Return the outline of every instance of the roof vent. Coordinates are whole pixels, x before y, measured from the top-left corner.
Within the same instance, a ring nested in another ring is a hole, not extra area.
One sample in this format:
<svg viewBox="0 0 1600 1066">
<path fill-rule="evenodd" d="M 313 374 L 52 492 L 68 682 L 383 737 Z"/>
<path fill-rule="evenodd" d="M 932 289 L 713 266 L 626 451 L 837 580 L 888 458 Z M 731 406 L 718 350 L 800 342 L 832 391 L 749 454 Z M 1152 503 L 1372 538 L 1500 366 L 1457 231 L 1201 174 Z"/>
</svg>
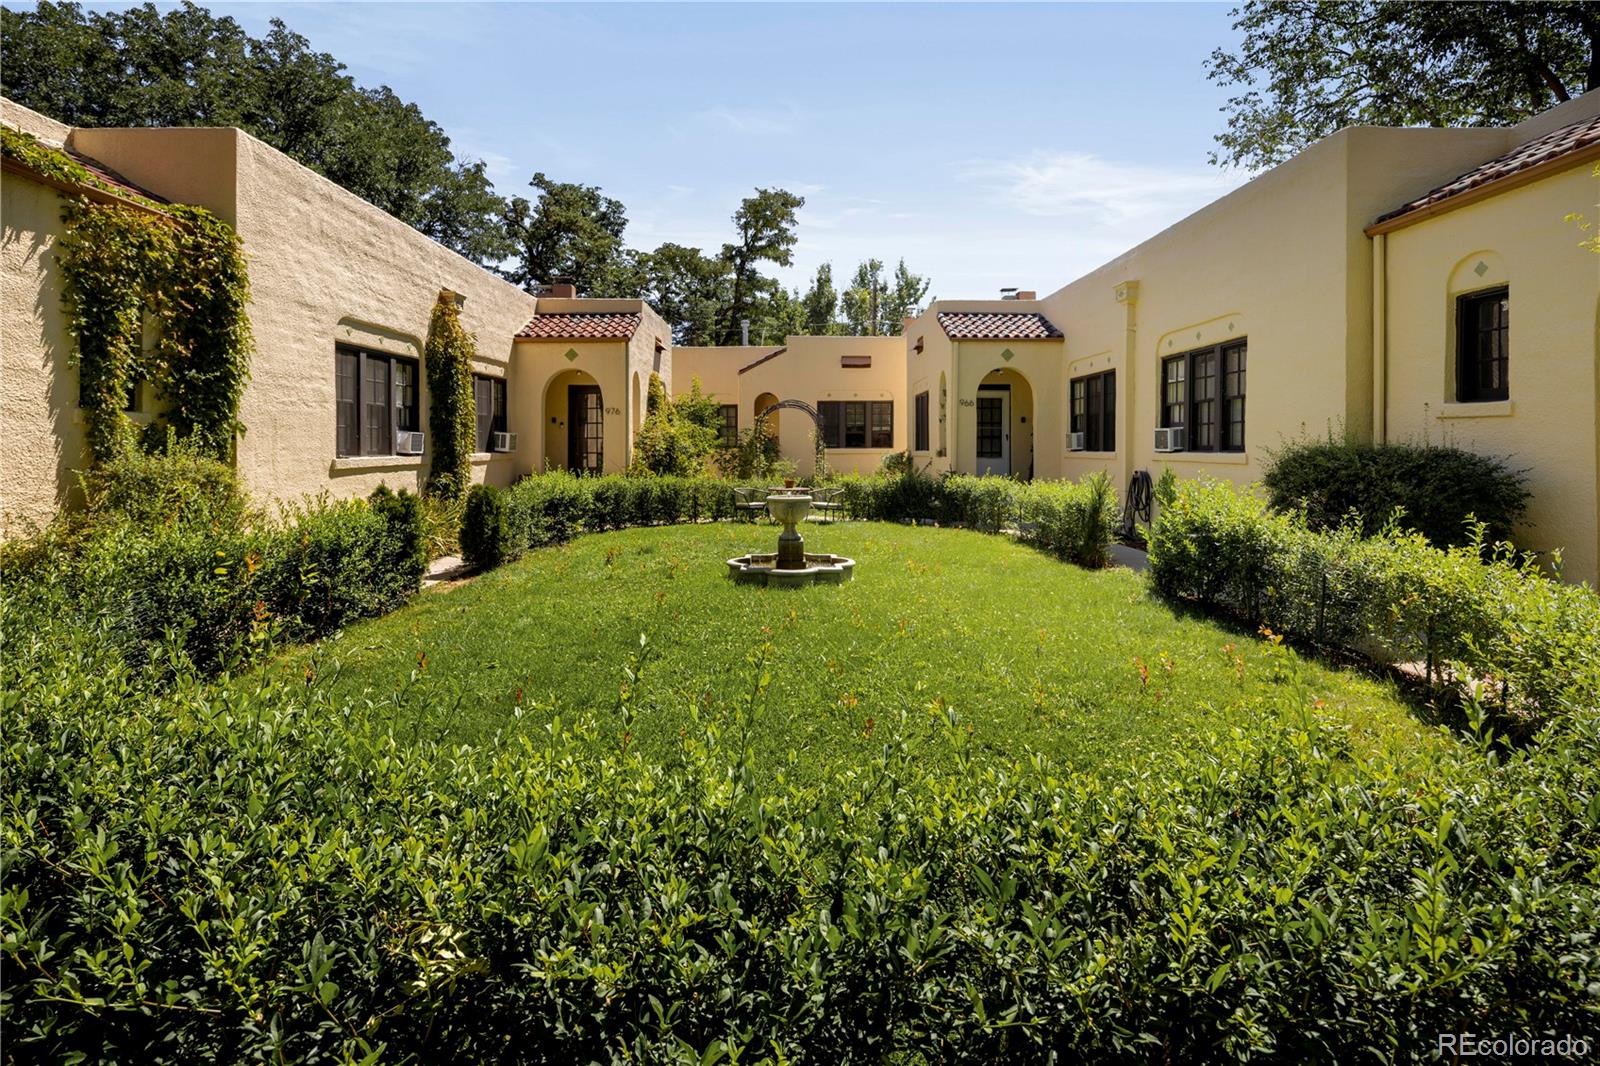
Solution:
<svg viewBox="0 0 1600 1066">
<path fill-rule="evenodd" d="M 1018 298 L 1018 288 L 1013 286 L 1011 287 L 1003 287 L 1000 291 L 1002 300 L 1014 300 Z"/>
</svg>

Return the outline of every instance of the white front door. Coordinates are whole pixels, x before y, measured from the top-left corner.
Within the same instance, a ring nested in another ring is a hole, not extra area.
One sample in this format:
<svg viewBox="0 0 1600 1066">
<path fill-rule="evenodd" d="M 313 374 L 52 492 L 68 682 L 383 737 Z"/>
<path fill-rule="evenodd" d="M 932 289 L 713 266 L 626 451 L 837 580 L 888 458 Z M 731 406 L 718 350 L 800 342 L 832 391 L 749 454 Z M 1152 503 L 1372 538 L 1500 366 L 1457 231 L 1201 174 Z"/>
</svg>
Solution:
<svg viewBox="0 0 1600 1066">
<path fill-rule="evenodd" d="M 976 471 L 979 476 L 989 475 L 1010 476 L 1010 389 L 979 388 L 977 395 Z"/>
</svg>

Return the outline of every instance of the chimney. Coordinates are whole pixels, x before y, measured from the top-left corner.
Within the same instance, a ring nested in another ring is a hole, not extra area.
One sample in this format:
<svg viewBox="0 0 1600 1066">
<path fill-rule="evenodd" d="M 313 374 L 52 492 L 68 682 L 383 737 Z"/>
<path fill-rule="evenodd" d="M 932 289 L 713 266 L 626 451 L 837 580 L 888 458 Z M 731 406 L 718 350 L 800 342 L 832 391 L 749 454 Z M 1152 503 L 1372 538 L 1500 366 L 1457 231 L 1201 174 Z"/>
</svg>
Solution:
<svg viewBox="0 0 1600 1066">
<path fill-rule="evenodd" d="M 1015 294 L 1015 299 L 1019 300 L 1030 301 L 1037 300 L 1037 290 L 1018 290 Z"/>
<path fill-rule="evenodd" d="M 577 294 L 576 287 L 573 279 L 566 277 L 556 277 L 549 282 L 547 295 L 552 298 L 565 299 L 576 298 Z"/>
</svg>

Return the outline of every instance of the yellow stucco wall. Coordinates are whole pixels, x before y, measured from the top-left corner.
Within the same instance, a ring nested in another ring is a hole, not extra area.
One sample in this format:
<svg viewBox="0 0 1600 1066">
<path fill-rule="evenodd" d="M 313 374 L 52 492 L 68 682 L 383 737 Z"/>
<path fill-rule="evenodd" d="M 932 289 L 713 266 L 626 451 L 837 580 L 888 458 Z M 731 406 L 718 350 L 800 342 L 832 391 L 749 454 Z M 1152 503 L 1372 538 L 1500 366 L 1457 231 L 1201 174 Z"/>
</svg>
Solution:
<svg viewBox="0 0 1600 1066">
<path fill-rule="evenodd" d="M 1597 467 L 1597 376 L 1600 372 L 1600 257 L 1579 246 L 1577 230 L 1563 218 L 1570 212 L 1594 212 L 1600 189 L 1592 164 L 1578 164 L 1558 174 L 1392 231 L 1386 238 L 1387 348 L 1387 427 L 1389 439 L 1445 443 L 1504 458 L 1515 469 L 1526 468 L 1533 495 L 1518 545 L 1544 551 L 1561 548 L 1569 577 L 1595 582 L 1600 565 L 1600 471 Z M 1509 400 L 1503 403 L 1454 403 L 1455 306 L 1458 295 L 1501 285 L 1509 286 L 1510 314 Z"/>
<path fill-rule="evenodd" d="M 75 469 L 83 466 L 84 424 L 78 404 L 78 376 L 70 364 L 72 348 L 65 330 L 54 247 L 60 228 L 61 199 L 54 189 L 11 175 L 0 178 L 0 215 L 5 223 L 0 251 L 0 397 L 0 528 L 9 533 L 44 522 L 68 502 Z"/>
<path fill-rule="evenodd" d="M 672 393 L 675 398 L 690 393 L 693 380 L 698 378 L 705 393 L 725 404 L 740 404 L 740 369 L 779 350 L 782 346 L 686 346 L 673 348 L 673 364 Z M 739 429 L 744 430 L 752 423 L 744 403 L 740 409 Z"/>
<path fill-rule="evenodd" d="M 417 489 L 427 476 L 427 457 L 336 458 L 335 342 L 346 342 L 420 358 L 433 306 L 442 288 L 463 294 L 462 320 L 478 341 L 477 373 L 510 375 L 514 333 L 535 313 L 536 300 L 251 137 L 233 129 L 72 130 L 68 144 L 168 199 L 201 204 L 233 222 L 244 242 L 252 285 L 250 317 L 258 346 L 240 411 L 246 430 L 238 442 L 238 469 L 247 488 L 265 498 L 292 499 L 326 490 L 338 496 L 363 495 L 379 484 Z M 62 326 L 50 249 L 60 225 L 55 193 L 9 175 L 4 183 L 5 205 L 5 510 L 42 522 L 64 503 L 84 458 L 70 341 Z M 532 469 L 540 448 L 538 412 L 511 400 L 508 426 L 521 437 L 519 452 L 473 457 L 473 479 L 503 484 Z M 420 400 L 420 426 L 428 432 L 426 387 Z"/>
<path fill-rule="evenodd" d="M 787 336 L 784 352 L 740 373 L 741 423 L 756 397 L 769 393 L 781 400 L 794 399 L 815 406 L 819 401 L 884 400 L 893 402 L 893 448 L 828 449 L 828 464 L 835 473 L 869 473 L 877 469 L 887 453 L 907 448 L 908 407 L 905 395 L 906 379 L 905 346 L 901 337 Z M 777 418 L 780 455 L 795 462 L 800 477 L 810 476 L 815 470 L 814 425 L 801 411 L 785 411 Z M 842 367 L 841 360 L 848 356 L 867 356 L 872 360 L 869 367 Z"/>
<path fill-rule="evenodd" d="M 631 445 L 628 346 L 627 340 L 579 341 L 550 339 L 518 342 L 513 386 L 519 406 L 536 412 L 541 429 L 522 444 L 536 443 L 534 469 L 565 470 L 568 464 L 568 430 L 567 387 L 573 385 L 599 385 L 603 414 L 602 454 L 603 472 L 621 472 L 628 464 Z"/>
</svg>

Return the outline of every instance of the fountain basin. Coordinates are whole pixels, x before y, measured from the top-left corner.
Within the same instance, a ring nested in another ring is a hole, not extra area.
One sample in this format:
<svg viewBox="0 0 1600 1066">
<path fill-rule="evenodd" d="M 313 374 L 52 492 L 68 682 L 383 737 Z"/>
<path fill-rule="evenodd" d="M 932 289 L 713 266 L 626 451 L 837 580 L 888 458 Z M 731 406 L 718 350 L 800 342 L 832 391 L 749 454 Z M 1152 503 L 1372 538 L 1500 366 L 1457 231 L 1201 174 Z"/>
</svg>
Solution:
<svg viewBox="0 0 1600 1066">
<path fill-rule="evenodd" d="M 792 527 L 803 520 L 811 511 L 813 500 L 809 494 L 774 494 L 767 497 L 766 503 L 768 511 L 773 518 L 785 527 Z"/>
<path fill-rule="evenodd" d="M 727 560 L 729 576 L 738 584 L 766 585 L 776 587 L 797 587 L 815 584 L 840 584 L 852 579 L 855 561 L 845 557 L 823 553 L 803 553 L 804 566 L 795 568 L 780 568 L 778 553 L 752 553 Z"/>
</svg>

